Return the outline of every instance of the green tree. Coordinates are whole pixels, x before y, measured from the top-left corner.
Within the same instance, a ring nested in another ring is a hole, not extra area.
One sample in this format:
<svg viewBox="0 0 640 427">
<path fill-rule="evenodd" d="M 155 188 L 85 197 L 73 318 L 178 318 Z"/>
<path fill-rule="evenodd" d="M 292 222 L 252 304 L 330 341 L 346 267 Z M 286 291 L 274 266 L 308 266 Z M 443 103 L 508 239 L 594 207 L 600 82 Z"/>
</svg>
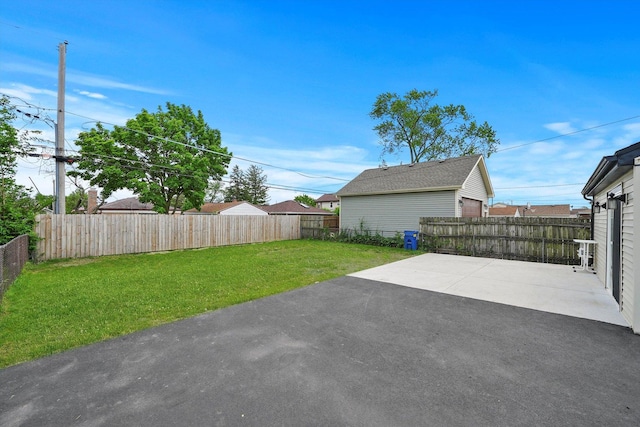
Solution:
<svg viewBox="0 0 640 427">
<path fill-rule="evenodd" d="M 383 147 L 382 154 L 399 152 L 405 148 L 409 149 L 412 163 L 467 155 L 482 154 L 488 157 L 496 151 L 499 141 L 496 137 L 496 133 L 486 121 L 479 126 L 463 105 L 454 105 L 442 106 L 431 103 L 439 92 L 435 91 L 419 91 L 415 89 L 408 92 L 402 97 L 390 92 L 379 94 L 369 116 L 379 122 L 374 128 L 380 138 L 380 143 Z"/>
<path fill-rule="evenodd" d="M 231 155 L 221 144 L 220 131 L 209 127 L 200 110 L 195 114 L 189 106 L 167 103 L 165 111 L 160 106 L 154 114 L 144 109 L 135 118 L 128 121 L 124 127 L 114 126 L 113 130 L 108 130 L 100 122 L 91 130 L 79 134 L 76 144 L 80 147 L 80 159 L 77 164 L 77 171 L 69 173 L 89 181 L 92 186 L 102 187 L 102 197 L 106 199 L 116 190 L 128 188 L 144 203 L 153 203 L 155 212 L 168 213 L 177 209 L 176 203 L 184 200 L 182 209 L 199 208 L 204 202 L 205 195 L 210 179 L 218 179 L 225 174 Z"/>
<path fill-rule="evenodd" d="M 65 206 L 67 214 L 72 214 L 81 212 L 81 208 L 87 209 L 88 196 L 83 188 L 77 188 L 73 192 L 65 196 Z"/>
<path fill-rule="evenodd" d="M 262 169 L 255 165 L 251 165 L 245 173 L 238 165 L 235 165 L 232 170 L 229 176 L 229 183 L 224 190 L 224 202 L 241 201 L 245 201 L 257 205 L 262 205 L 268 202 L 268 187 L 266 183 L 267 178 Z"/>
<path fill-rule="evenodd" d="M 7 186 L 15 185 L 14 178 L 16 172 L 18 156 L 27 154 L 29 145 L 29 136 L 27 132 L 19 133 L 12 123 L 16 118 L 15 107 L 11 105 L 9 98 L 3 95 L 0 99 L 0 181 L 0 191 Z"/>
<path fill-rule="evenodd" d="M 35 243 L 35 237 L 33 231 L 35 220 L 35 215 L 41 212 L 43 208 L 51 204 L 53 200 L 52 196 L 37 195 L 35 199 L 31 198 L 26 187 L 16 184 L 15 177 L 18 156 L 26 154 L 29 150 L 30 131 L 18 132 L 12 124 L 16 118 L 15 109 L 6 96 L 1 96 L 0 101 L 0 245 L 5 244 L 19 235 L 28 234 L 32 237 L 30 241 L 31 248 Z"/>
<path fill-rule="evenodd" d="M 224 202 L 240 201 L 244 201 L 248 198 L 245 189 L 245 180 L 243 172 L 237 164 L 232 169 L 229 178 L 229 185 L 225 188 L 224 193 Z"/>
<path fill-rule="evenodd" d="M 218 180 L 211 180 L 207 188 L 205 196 L 205 202 L 210 203 L 219 203 L 224 201 L 224 191 L 222 181 Z"/>
<path fill-rule="evenodd" d="M 262 168 L 255 165 L 251 165 L 245 174 L 244 180 L 246 199 L 250 203 L 256 205 L 262 205 L 266 204 L 269 198 L 268 195 L 268 187 L 266 184 L 267 177 L 263 172 Z"/>
<path fill-rule="evenodd" d="M 302 204 L 312 207 L 316 207 L 316 200 L 310 196 L 306 194 L 302 194 L 295 197 L 294 196 L 294 200 Z"/>
</svg>

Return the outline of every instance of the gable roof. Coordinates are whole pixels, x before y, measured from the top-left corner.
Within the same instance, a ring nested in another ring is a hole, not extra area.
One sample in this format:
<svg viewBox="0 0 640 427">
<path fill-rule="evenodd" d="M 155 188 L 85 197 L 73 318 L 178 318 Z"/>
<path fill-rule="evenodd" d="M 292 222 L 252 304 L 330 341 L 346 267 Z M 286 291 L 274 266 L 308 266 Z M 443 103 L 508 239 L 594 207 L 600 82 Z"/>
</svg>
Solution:
<svg viewBox="0 0 640 427">
<path fill-rule="evenodd" d="M 210 213 L 217 214 L 223 211 L 244 203 L 249 203 L 244 201 L 232 201 L 234 202 L 218 203 L 205 203 L 201 206 L 199 210 L 194 208 L 186 211 L 187 212 L 191 212 Z"/>
<path fill-rule="evenodd" d="M 326 202 L 335 202 L 339 201 L 339 198 L 334 194 L 325 194 L 316 200 L 317 203 Z"/>
<path fill-rule="evenodd" d="M 461 189 L 474 168 L 478 165 L 489 197 L 494 197 L 493 190 L 482 154 L 412 164 L 389 167 L 370 169 L 364 171 L 338 191 L 337 195 L 341 197 L 348 196 L 433 191 Z"/>
<path fill-rule="evenodd" d="M 640 141 L 625 148 L 616 151 L 613 155 L 603 157 L 581 192 L 585 196 L 594 196 L 602 191 L 611 184 L 617 180 L 633 168 L 635 158 L 640 156 Z"/>
<path fill-rule="evenodd" d="M 560 204 L 558 205 L 531 205 L 529 209 L 528 207 L 523 205 L 517 206 L 521 216 L 531 216 L 548 217 L 571 216 L 571 211 L 570 204 Z"/>
<path fill-rule="evenodd" d="M 98 210 L 119 210 L 142 211 L 152 211 L 154 207 L 152 203 L 141 203 L 137 197 L 130 197 L 128 198 L 122 199 L 102 205 Z"/>
<path fill-rule="evenodd" d="M 518 206 L 505 206 L 503 207 L 489 207 L 489 213 L 488 211 L 489 216 L 515 217 L 520 217 Z"/>
<path fill-rule="evenodd" d="M 332 215 L 334 214 L 319 208 L 303 205 L 296 201 L 290 200 L 270 205 L 260 206 L 260 208 L 270 214 L 291 215 Z"/>
</svg>

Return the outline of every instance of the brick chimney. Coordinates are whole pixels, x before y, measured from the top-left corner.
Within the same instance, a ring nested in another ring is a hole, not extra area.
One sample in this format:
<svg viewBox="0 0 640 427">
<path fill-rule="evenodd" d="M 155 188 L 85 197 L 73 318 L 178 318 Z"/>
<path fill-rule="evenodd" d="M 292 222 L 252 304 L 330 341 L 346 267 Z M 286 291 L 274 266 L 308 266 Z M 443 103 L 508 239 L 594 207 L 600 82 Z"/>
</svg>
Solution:
<svg viewBox="0 0 640 427">
<path fill-rule="evenodd" d="M 92 214 L 96 213 L 97 207 L 97 190 L 93 188 L 89 188 L 88 193 L 87 214 Z"/>
</svg>

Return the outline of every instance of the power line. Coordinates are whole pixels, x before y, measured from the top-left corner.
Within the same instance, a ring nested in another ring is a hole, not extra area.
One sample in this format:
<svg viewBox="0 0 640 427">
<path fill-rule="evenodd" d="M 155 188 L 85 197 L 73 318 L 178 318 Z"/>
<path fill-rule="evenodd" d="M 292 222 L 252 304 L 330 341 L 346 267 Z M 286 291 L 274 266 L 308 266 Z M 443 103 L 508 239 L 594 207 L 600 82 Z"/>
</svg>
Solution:
<svg viewBox="0 0 640 427">
<path fill-rule="evenodd" d="M 640 115 L 637 115 L 626 118 L 603 124 L 590 127 L 554 136 L 538 140 L 509 147 L 497 150 L 496 149 L 496 153 L 510 150 L 534 144 L 564 137 L 592 130 L 599 128 L 608 126 L 626 121 L 635 119 L 640 118 Z"/>
<path fill-rule="evenodd" d="M 557 187 L 572 186 L 581 186 L 585 184 L 583 183 L 576 183 L 572 184 L 565 184 L 543 185 L 529 186 L 515 187 L 511 187 L 495 188 L 495 190 L 503 190 L 522 189 L 543 188 Z"/>
<path fill-rule="evenodd" d="M 147 172 L 150 167 L 168 171 L 174 171 L 179 172 L 180 177 L 195 178 L 195 175 L 186 174 L 179 171 L 180 167 L 177 165 L 163 165 L 145 162 L 138 160 L 88 152 L 81 153 L 76 150 L 67 150 L 73 153 L 77 153 L 81 156 L 87 156 L 91 158 L 116 160 L 120 162 L 119 167 L 132 171 L 136 171 Z M 282 184 L 278 184 L 267 182 L 265 186 L 272 189 L 276 189 L 303 192 L 322 193 L 325 191 L 313 188 L 289 186 Z M 62 161 L 67 161 L 72 163 L 80 159 L 80 157 L 70 157 L 65 155 Z M 226 183 L 230 183 L 230 181 L 218 177 L 218 181 Z M 41 157 L 41 155 L 35 154 L 31 154 L 26 157 Z M 57 158 L 53 154 L 50 158 Z M 132 164 L 139 164 L 139 166 L 135 166 Z"/>
<path fill-rule="evenodd" d="M 319 178 L 339 181 L 344 182 L 349 182 L 349 179 L 340 178 L 328 176 L 307 174 L 294 169 L 279 166 L 255 160 L 242 157 L 189 144 L 158 136 L 134 129 L 108 122 L 100 120 L 70 111 L 66 110 L 65 113 L 82 118 L 87 119 L 91 122 L 104 124 L 114 126 L 152 138 L 160 139 L 169 142 L 206 152 L 231 158 L 262 166 L 294 173 L 306 178 L 319 179 Z M 17 97 L 6 94 L 0 94 L 7 97 L 19 100 L 26 104 L 22 107 L 28 107 L 37 108 L 43 110 L 50 110 L 55 111 L 55 109 L 46 109 L 35 106 Z"/>
<path fill-rule="evenodd" d="M 117 126 L 122 129 L 141 134 L 151 138 L 156 138 L 198 150 L 232 158 L 263 166 L 286 171 L 295 173 L 306 178 L 321 178 L 347 182 L 351 180 L 336 177 L 312 175 L 303 173 L 299 171 L 292 169 L 278 166 L 264 162 L 241 157 L 234 155 L 205 148 L 177 141 L 164 137 L 158 136 L 134 129 L 99 120 L 68 111 L 66 113 L 82 118 L 84 118 L 96 123 L 101 123 L 113 126 Z"/>
</svg>

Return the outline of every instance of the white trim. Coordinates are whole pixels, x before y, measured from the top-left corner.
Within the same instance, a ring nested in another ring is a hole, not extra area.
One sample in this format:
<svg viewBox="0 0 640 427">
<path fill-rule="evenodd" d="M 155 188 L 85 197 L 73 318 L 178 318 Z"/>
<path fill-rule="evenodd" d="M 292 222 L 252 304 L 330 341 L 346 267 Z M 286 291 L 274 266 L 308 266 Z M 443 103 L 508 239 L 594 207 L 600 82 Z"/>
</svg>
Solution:
<svg viewBox="0 0 640 427">
<path fill-rule="evenodd" d="M 632 328 L 635 334 L 640 334 L 640 248 L 640 233 L 633 233 L 633 259 L 634 267 L 633 278 L 629 284 L 633 283 L 633 289 L 634 301 L 630 308 L 633 310 L 630 317 Z M 640 166 L 640 157 L 634 158 L 633 181 L 633 190 L 640 190 L 640 175 L 639 171 L 636 167 Z M 640 230 L 640 213 L 636 208 L 640 209 L 635 206 L 635 200 L 634 201 L 634 213 L 633 226 L 635 230 Z M 635 199 L 635 194 L 633 198 Z"/>
</svg>

